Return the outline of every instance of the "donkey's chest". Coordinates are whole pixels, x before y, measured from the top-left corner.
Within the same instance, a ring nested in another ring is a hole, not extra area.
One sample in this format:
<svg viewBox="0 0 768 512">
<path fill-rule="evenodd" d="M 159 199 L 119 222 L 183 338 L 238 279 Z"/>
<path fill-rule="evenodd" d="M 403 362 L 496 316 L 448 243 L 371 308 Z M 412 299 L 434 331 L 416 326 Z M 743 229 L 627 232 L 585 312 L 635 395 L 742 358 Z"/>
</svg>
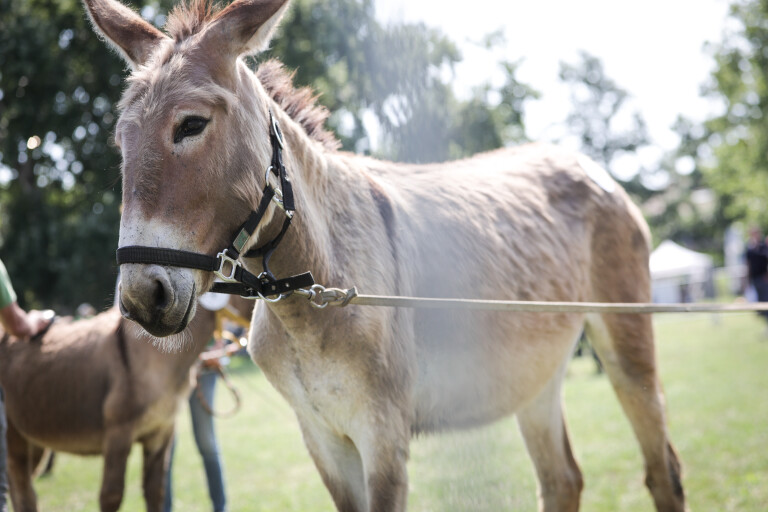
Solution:
<svg viewBox="0 0 768 512">
<path fill-rule="evenodd" d="M 303 347 L 297 347 L 292 340 L 271 338 L 257 340 L 253 338 L 249 344 L 249 351 L 253 359 L 273 386 L 287 400 L 298 416 L 304 422 L 321 422 L 335 430 L 344 431 L 350 420 L 353 411 L 357 410 L 366 400 L 362 391 L 365 387 L 361 380 L 361 376 L 348 361 L 332 354 L 322 352 L 312 340 L 302 340 Z"/>
</svg>

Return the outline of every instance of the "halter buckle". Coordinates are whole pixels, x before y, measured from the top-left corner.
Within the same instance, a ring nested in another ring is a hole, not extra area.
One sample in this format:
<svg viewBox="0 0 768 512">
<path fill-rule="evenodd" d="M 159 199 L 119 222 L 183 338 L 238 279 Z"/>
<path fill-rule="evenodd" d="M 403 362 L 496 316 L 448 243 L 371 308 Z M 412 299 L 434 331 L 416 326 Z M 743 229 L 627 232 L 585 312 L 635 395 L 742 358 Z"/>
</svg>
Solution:
<svg viewBox="0 0 768 512">
<path fill-rule="evenodd" d="M 294 211 L 286 209 L 283 199 L 282 189 L 277 188 L 279 189 L 275 189 L 275 193 L 272 200 L 284 213 L 288 218 L 292 218 L 294 214 Z"/>
<path fill-rule="evenodd" d="M 270 187 L 274 191 L 274 195 L 271 200 L 285 213 L 287 217 L 292 218 L 294 213 L 292 210 L 286 209 L 283 199 L 283 193 L 280 187 L 278 186 L 273 187 L 270 183 L 270 177 L 274 170 L 274 166 L 269 166 L 265 173 L 265 182 L 266 186 Z"/>
<path fill-rule="evenodd" d="M 235 276 L 237 268 L 241 266 L 241 263 L 236 259 L 229 256 L 226 249 L 216 255 L 221 262 L 218 269 L 214 271 L 214 274 L 224 282 L 238 282 Z M 225 274 L 225 268 L 228 263 L 229 265 L 229 272 Z"/>
</svg>

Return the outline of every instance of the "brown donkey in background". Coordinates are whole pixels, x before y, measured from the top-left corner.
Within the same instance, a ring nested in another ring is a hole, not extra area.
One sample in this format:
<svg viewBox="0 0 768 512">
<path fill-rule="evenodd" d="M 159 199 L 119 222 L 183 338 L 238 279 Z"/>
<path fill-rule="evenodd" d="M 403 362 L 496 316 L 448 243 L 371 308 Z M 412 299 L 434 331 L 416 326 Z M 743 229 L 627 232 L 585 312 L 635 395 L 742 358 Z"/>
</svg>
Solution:
<svg viewBox="0 0 768 512">
<path fill-rule="evenodd" d="M 0 331 L 0 382 L 5 394 L 8 423 L 8 472 L 13 509 L 17 512 L 32 512 L 37 510 L 36 496 L 32 484 L 33 473 L 42 457 L 44 448 L 81 455 L 104 455 L 104 464 L 99 502 L 102 511 L 118 511 L 123 497 L 126 463 L 134 442 L 143 446 L 143 490 L 148 511 L 162 511 L 167 454 L 173 434 L 178 403 L 189 396 L 191 368 L 210 339 L 214 330 L 214 313 L 203 308 L 180 336 L 187 340 L 187 350 L 177 353 L 164 353 L 150 342 L 143 330 L 120 317 L 117 307 L 89 319 L 70 322 L 56 321 L 40 341 L 31 342 L 15 339 Z M 250 316 L 253 302 L 238 298 L 231 302 L 240 314 Z"/>
<path fill-rule="evenodd" d="M 310 270 L 319 284 L 357 288 L 369 294 L 553 301 L 647 302 L 650 298 L 649 231 L 639 211 L 606 172 L 582 156 L 540 144 L 501 150 L 454 162 L 421 166 L 390 163 L 336 151 L 337 144 L 322 128 L 323 113 L 311 104 L 311 93 L 293 90 L 274 63 L 252 73 L 240 57 L 263 49 L 287 5 L 286 0 L 239 0 L 220 10 L 200 0 L 176 8 L 168 18 L 166 35 L 114 0 L 84 0 L 96 29 L 132 66 L 114 138 L 123 155 L 123 205 L 119 244 L 187 251 L 212 256 L 223 250 L 261 199 L 267 169 L 276 150 L 270 142 L 270 111 L 281 126 L 286 144 L 281 152 L 293 186 L 297 214 L 270 262 L 278 278 Z M 541 511 L 577 511 L 583 482 L 569 444 L 561 403 L 561 389 L 567 363 L 585 322 L 643 452 L 648 486 L 658 511 L 682 511 L 685 507 L 678 459 L 668 439 L 663 399 L 656 368 L 651 317 L 640 315 L 532 314 L 351 307 L 316 310 L 297 293 L 275 303 L 260 302 L 254 310 L 249 352 L 268 378 L 295 410 L 307 447 L 339 511 L 400 511 L 406 509 L 408 444 L 413 434 L 477 426 L 515 413 L 538 476 Z M 121 265 L 123 280 L 119 303 L 124 314 L 158 337 L 180 331 L 195 313 L 195 298 L 212 286 L 212 272 L 132 260 Z M 273 203 L 242 252 L 273 239 L 284 219 Z M 260 258 L 243 258 L 242 267 L 258 275 Z"/>
</svg>

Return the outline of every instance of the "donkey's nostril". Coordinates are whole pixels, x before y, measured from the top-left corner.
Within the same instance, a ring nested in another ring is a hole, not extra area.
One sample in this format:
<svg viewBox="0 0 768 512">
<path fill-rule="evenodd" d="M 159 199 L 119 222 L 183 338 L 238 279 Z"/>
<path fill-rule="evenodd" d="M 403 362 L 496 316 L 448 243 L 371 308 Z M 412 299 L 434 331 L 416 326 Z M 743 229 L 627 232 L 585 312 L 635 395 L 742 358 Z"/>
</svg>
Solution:
<svg viewBox="0 0 768 512">
<path fill-rule="evenodd" d="M 154 303 L 156 310 L 161 311 L 165 310 L 169 304 L 170 294 L 168 289 L 167 291 L 166 285 L 163 281 L 159 280 L 155 280 L 154 297 Z"/>
<path fill-rule="evenodd" d="M 131 315 L 128 309 L 124 304 L 121 297 L 117 301 L 119 309 L 120 312 L 123 317 L 129 320 L 133 320 L 132 319 Z"/>
</svg>

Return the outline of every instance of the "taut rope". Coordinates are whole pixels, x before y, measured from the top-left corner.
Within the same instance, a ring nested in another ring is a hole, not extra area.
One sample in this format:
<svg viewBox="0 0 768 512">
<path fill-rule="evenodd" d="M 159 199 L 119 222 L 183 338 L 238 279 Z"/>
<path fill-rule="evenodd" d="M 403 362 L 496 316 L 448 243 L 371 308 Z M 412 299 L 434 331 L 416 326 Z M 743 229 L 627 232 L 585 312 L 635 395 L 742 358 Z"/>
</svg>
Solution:
<svg viewBox="0 0 768 512">
<path fill-rule="evenodd" d="M 585 302 L 557 302 L 467 299 L 453 298 L 432 298 L 397 296 L 368 295 L 358 294 L 356 288 L 347 289 L 327 288 L 317 284 L 308 289 L 295 290 L 295 293 L 307 298 L 314 307 L 323 308 L 329 305 L 336 306 L 345 306 L 349 304 L 364 306 L 395 307 L 438 309 L 463 309 L 495 311 L 556 313 L 637 313 L 642 314 L 683 312 L 687 313 L 704 312 L 747 312 L 768 311 L 768 302 L 749 303 L 745 302 L 723 303 L 607 303 Z"/>
</svg>

